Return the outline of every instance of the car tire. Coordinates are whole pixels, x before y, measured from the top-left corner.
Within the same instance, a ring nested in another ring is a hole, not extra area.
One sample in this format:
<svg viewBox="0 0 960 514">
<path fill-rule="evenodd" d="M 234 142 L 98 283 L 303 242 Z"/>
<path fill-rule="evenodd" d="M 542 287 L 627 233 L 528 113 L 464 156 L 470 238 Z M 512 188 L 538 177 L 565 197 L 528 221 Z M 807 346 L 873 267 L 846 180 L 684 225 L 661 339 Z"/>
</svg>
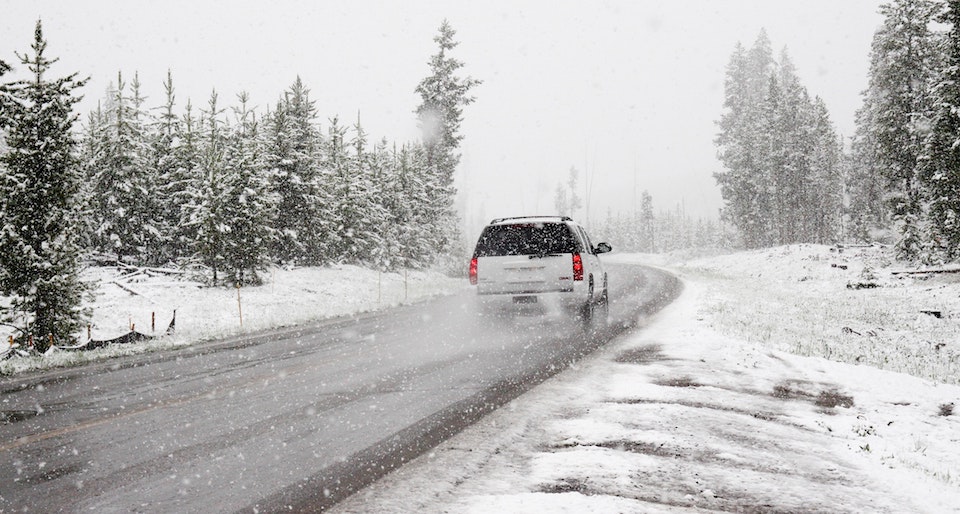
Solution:
<svg viewBox="0 0 960 514">
<path fill-rule="evenodd" d="M 609 299 L 607 287 L 605 287 L 600 297 L 594 310 L 592 323 L 596 331 L 601 331 L 607 329 L 609 318 Z"/>
<path fill-rule="evenodd" d="M 580 308 L 579 318 L 584 327 L 587 328 L 591 326 L 593 322 L 595 315 L 595 311 L 596 303 L 591 299 L 587 300 Z"/>
<path fill-rule="evenodd" d="M 584 328 L 588 328 L 592 322 L 594 315 L 595 302 L 594 297 L 594 284 L 593 277 L 590 275 L 587 298 L 583 305 L 581 305 L 579 314 L 580 320 Z"/>
</svg>

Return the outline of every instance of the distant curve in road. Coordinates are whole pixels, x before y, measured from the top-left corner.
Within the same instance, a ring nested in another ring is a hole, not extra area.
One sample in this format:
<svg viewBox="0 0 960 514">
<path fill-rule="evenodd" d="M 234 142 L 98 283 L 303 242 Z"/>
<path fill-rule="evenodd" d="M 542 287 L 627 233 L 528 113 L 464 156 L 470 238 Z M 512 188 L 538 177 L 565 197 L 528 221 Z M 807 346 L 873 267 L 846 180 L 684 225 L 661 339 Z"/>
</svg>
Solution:
<svg viewBox="0 0 960 514">
<path fill-rule="evenodd" d="M 315 511 L 331 505 L 429 449 L 579 359 L 669 303 L 681 290 L 678 280 L 664 271 L 633 265 L 611 265 L 610 270 L 610 326 L 594 337 L 586 337 L 573 320 L 562 316 L 477 317 L 472 291 L 385 311 L 197 345 L 180 350 L 123 358 L 74 368 L 30 374 L 0 383 L 0 511 L 245 511 Z"/>
</svg>

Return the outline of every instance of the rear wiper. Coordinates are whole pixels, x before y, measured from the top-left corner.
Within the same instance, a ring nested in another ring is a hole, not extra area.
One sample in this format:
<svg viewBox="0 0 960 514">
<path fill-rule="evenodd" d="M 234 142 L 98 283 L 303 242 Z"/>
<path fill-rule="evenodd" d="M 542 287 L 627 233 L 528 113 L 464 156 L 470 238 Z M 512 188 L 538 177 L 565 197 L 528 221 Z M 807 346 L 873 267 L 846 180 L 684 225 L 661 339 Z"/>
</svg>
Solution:
<svg viewBox="0 0 960 514">
<path fill-rule="evenodd" d="M 545 253 L 541 254 L 532 254 L 527 257 L 530 259 L 538 258 L 553 257 L 559 257 L 563 255 L 564 254 L 556 253 Z"/>
</svg>

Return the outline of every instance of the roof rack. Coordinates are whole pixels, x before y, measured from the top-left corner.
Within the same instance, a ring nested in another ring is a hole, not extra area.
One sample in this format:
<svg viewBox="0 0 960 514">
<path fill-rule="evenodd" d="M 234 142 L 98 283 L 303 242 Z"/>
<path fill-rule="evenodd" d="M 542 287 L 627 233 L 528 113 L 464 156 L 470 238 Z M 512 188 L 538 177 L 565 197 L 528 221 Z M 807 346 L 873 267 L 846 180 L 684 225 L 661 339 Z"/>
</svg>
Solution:
<svg viewBox="0 0 960 514">
<path fill-rule="evenodd" d="M 543 218 L 559 219 L 562 221 L 573 221 L 571 217 L 567 216 L 555 216 L 543 215 L 541 216 L 526 216 L 512 217 L 498 218 L 494 219 L 489 223 L 492 224 L 499 223 L 504 221 L 513 220 L 536 219 L 545 219 Z"/>
</svg>

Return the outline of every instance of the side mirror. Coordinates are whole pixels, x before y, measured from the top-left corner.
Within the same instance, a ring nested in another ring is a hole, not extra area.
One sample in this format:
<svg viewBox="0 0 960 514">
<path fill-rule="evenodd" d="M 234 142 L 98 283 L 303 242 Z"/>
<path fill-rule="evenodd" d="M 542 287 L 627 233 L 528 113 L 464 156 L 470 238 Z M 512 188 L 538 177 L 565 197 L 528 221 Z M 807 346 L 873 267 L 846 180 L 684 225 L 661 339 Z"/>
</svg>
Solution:
<svg viewBox="0 0 960 514">
<path fill-rule="evenodd" d="M 612 248 L 609 244 L 605 242 L 600 242 L 596 247 L 594 251 L 595 254 L 599 254 L 611 252 Z"/>
</svg>

